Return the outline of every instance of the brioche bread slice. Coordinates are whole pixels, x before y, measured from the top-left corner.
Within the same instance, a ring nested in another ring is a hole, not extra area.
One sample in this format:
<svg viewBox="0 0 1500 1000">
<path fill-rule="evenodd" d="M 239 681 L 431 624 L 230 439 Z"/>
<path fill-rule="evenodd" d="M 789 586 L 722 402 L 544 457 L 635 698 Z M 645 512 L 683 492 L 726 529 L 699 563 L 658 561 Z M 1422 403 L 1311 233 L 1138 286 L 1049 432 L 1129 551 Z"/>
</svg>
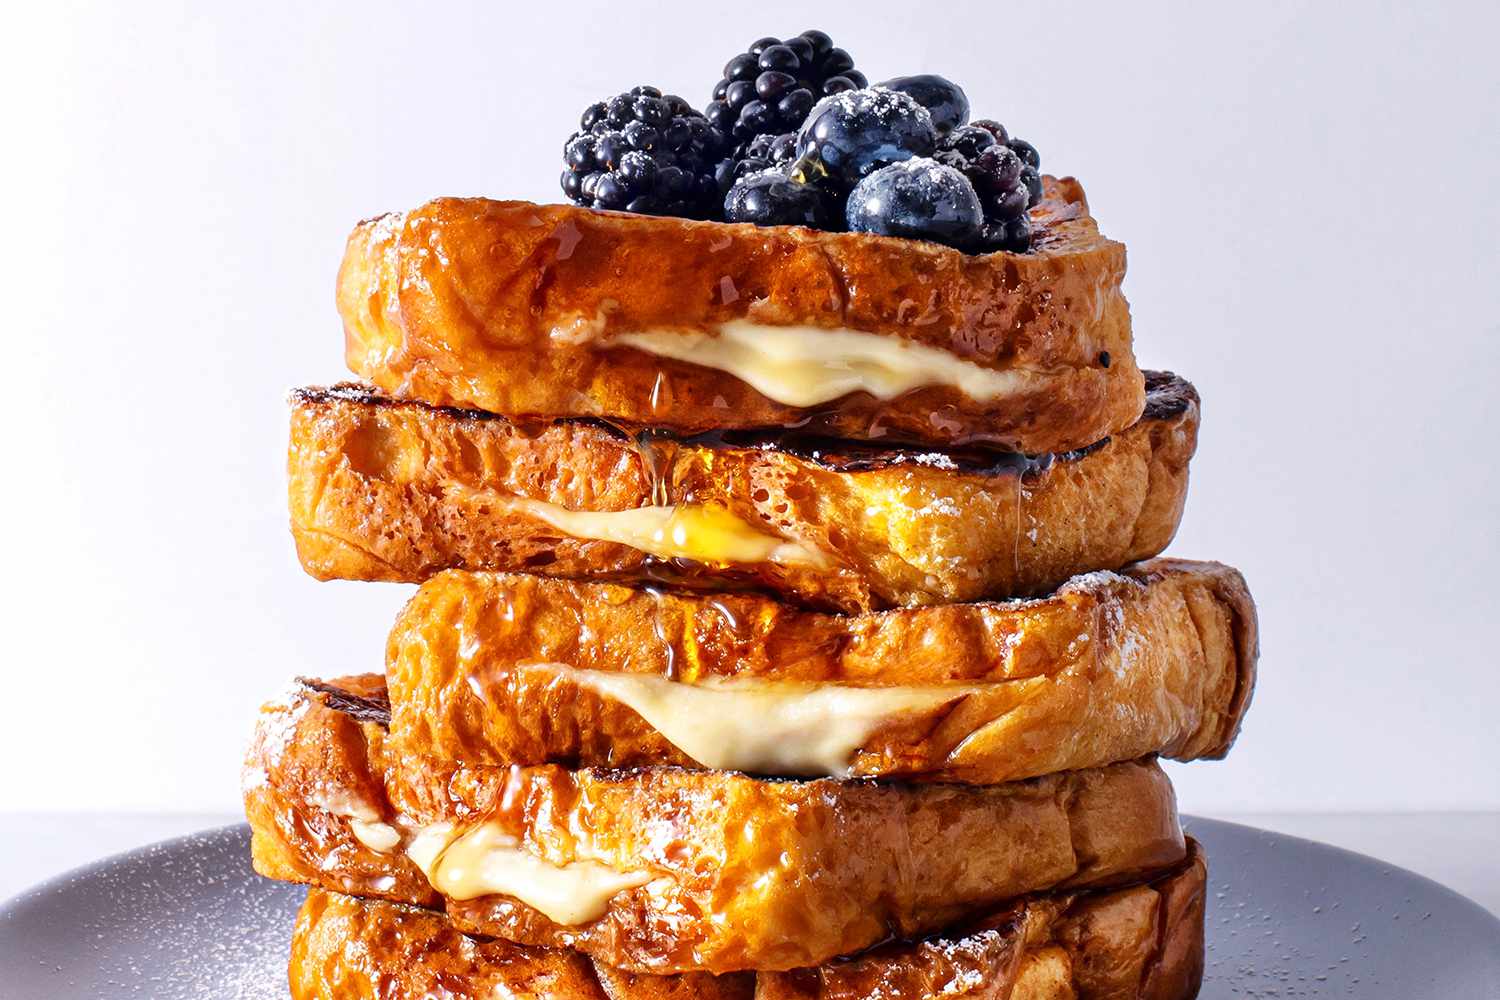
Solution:
<svg viewBox="0 0 1500 1000">
<path fill-rule="evenodd" d="M 1168 373 L 1147 373 L 1147 406 L 1141 419 L 1118 435 L 1077 452 L 1042 457 L 929 452 L 778 436 L 718 435 L 710 439 L 631 435 L 595 421 L 567 420 L 527 426 L 489 414 L 394 400 L 355 386 L 300 390 L 292 395 L 288 495 L 292 530 L 303 566 L 317 578 L 419 582 L 443 568 L 537 573 L 572 578 L 663 580 L 698 586 L 752 585 L 813 606 L 860 611 L 1046 592 L 1076 573 L 1118 566 L 1157 554 L 1170 542 L 1182 513 L 1200 409 L 1192 385 Z M 721 539 L 736 530 L 751 544 L 745 554 L 727 551 Z M 685 535 L 675 542 L 654 516 L 670 516 Z M 645 517 L 640 537 L 621 535 L 619 524 Z"/>
<path fill-rule="evenodd" d="M 692 431 L 793 426 L 837 437 L 947 444 L 976 441 L 1030 454 L 1082 448 L 1132 424 L 1143 409 L 1142 379 L 1132 356 L 1129 310 L 1120 288 L 1125 268 L 1125 247 L 1100 236 L 1077 180 L 1046 178 L 1043 200 L 1031 213 L 1036 236 L 1031 253 L 972 256 L 936 244 L 866 234 L 690 221 L 514 201 L 446 198 L 359 224 L 349 238 L 337 285 L 348 365 L 361 377 L 394 394 L 519 417 L 596 416 L 628 425 Z"/>
<path fill-rule="evenodd" d="M 830 775 L 991 784 L 1159 754 L 1184 760 L 1225 755 L 1236 735 L 1253 689 L 1258 644 L 1255 608 L 1239 572 L 1216 563 L 1161 559 L 1076 578 L 1043 599 L 908 609 L 849 617 L 799 610 L 754 594 L 686 594 L 511 575 L 446 572 L 423 584 L 397 618 L 387 645 L 387 677 L 393 709 L 391 741 L 407 750 L 474 764 L 567 762 L 574 765 L 710 767 L 777 775 Z"/>
<path fill-rule="evenodd" d="M 339 681 L 332 695 L 307 689 L 265 709 L 248 759 L 245 792 L 256 870 L 270 877 L 418 905 L 443 905 L 459 929 L 533 945 L 574 948 L 618 969 L 657 973 L 798 968 L 862 950 L 890 937 L 926 934 L 1019 895 L 1042 890 L 1125 884 L 1180 863 L 1186 855 L 1171 786 L 1155 762 L 1132 762 L 989 788 L 755 779 L 741 774 L 664 768 L 628 770 L 468 767 L 393 753 L 378 722 L 355 717 L 380 707 L 378 677 Z"/>
<path fill-rule="evenodd" d="M 887 943 L 859 956 L 788 972 L 654 975 L 628 974 L 573 951 L 520 946 L 500 939 L 475 939 L 461 934 L 440 912 L 311 889 L 295 925 L 289 968 L 292 1000 L 386 1000 L 391 997 L 452 996 L 541 1000 L 1044 1000 L 1187 1000 L 1196 995 L 1203 969 L 1203 919 L 1206 871 L 1200 846 L 1189 840 L 1189 861 L 1155 880 L 1119 889 L 1039 895 L 1017 900 L 978 920 L 919 941 Z"/>
</svg>

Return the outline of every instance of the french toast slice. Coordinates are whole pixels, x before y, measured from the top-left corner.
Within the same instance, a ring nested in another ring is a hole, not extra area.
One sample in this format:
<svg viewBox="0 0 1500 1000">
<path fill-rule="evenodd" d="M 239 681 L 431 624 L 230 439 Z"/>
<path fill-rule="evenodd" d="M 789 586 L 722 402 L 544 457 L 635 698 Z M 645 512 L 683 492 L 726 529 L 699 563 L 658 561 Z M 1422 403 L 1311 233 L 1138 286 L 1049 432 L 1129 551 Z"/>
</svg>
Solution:
<svg viewBox="0 0 1500 1000">
<path fill-rule="evenodd" d="M 361 223 L 349 237 L 336 291 L 350 369 L 392 394 L 519 417 L 595 416 L 623 424 L 692 433 L 720 429 L 794 427 L 836 437 L 948 445 L 980 441 L 1027 455 L 1081 448 L 1130 426 L 1144 406 L 1142 378 L 1132 357 L 1129 309 L 1121 291 L 1126 249 L 1100 235 L 1077 180 L 1048 178 L 1032 219 L 1035 236 L 1032 252 L 972 256 L 937 244 L 867 234 L 692 221 L 515 201 L 446 198 Z"/>
<path fill-rule="evenodd" d="M 593 420 L 563 420 L 528 426 L 489 414 L 395 400 L 351 385 L 297 391 L 291 398 L 289 497 L 292 530 L 303 567 L 316 578 L 418 582 L 446 568 L 536 573 L 573 578 L 670 581 L 699 587 L 751 585 L 809 605 L 853 612 L 1046 592 L 1078 573 L 1156 556 L 1172 540 L 1182 512 L 1200 415 L 1193 386 L 1169 373 L 1147 373 L 1147 409 L 1134 425 L 1081 451 L 1040 457 L 932 452 L 776 435 L 716 435 L 711 440 L 629 434 Z M 740 552 L 725 544 L 726 536 L 740 539 Z"/>
<path fill-rule="evenodd" d="M 922 940 L 886 943 L 861 955 L 791 972 L 652 975 L 625 973 L 573 951 L 520 946 L 501 939 L 475 939 L 462 934 L 440 912 L 311 889 L 296 921 L 289 966 L 292 1000 L 386 1000 L 391 997 L 465 996 L 549 1000 L 1033 1000 L 1186 1000 L 1196 995 L 1202 977 L 1206 871 L 1200 846 L 1189 840 L 1189 859 L 1182 867 L 1148 882 L 1119 889 L 1040 895 L 1017 900 L 980 919 Z"/>
<path fill-rule="evenodd" d="M 524 944 L 577 949 L 608 965 L 634 972 L 782 970 L 814 965 L 898 937 L 927 934 L 1031 891 L 1129 884 L 1181 863 L 1186 853 L 1170 784 L 1154 761 L 1131 762 L 990 788 L 757 779 L 740 774 L 667 768 L 566 770 L 559 767 L 467 767 L 393 751 L 377 719 L 383 690 L 377 676 L 307 688 L 264 709 L 247 762 L 245 794 L 256 870 L 269 877 L 416 905 L 443 906 L 459 929 Z"/>
<path fill-rule="evenodd" d="M 1240 573 L 1218 563 L 1158 559 L 1111 572 L 1087 574 L 1041 599 L 942 606 L 846 616 L 800 610 L 752 593 L 690 594 L 511 575 L 446 572 L 424 583 L 399 615 L 387 643 L 387 678 L 393 710 L 391 740 L 405 750 L 472 764 L 668 765 L 782 775 L 824 775 L 992 784 L 1159 754 L 1184 760 L 1224 756 L 1235 738 L 1253 690 L 1258 645 L 1255 607 Z"/>
</svg>

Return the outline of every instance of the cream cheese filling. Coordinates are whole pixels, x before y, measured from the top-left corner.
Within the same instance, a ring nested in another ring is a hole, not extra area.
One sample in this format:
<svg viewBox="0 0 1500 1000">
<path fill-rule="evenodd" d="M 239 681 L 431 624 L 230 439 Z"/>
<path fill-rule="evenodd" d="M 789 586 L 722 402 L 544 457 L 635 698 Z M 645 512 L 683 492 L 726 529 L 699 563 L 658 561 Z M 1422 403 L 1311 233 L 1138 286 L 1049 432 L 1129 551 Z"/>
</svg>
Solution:
<svg viewBox="0 0 1500 1000">
<path fill-rule="evenodd" d="M 312 796 L 314 804 L 334 815 L 346 820 L 354 837 L 363 845 L 378 853 L 388 853 L 400 844 L 402 836 L 396 828 L 382 821 L 380 812 L 367 802 L 342 789 L 332 789 Z"/>
<path fill-rule="evenodd" d="M 828 560 L 819 550 L 763 532 L 719 505 L 694 504 L 650 506 L 618 511 L 574 511 L 556 504 L 525 498 L 506 498 L 504 503 L 541 520 L 572 537 L 620 543 L 663 559 L 686 559 L 707 564 L 756 563 L 770 562 L 784 565 L 822 567 Z"/>
<path fill-rule="evenodd" d="M 384 822 L 350 818 L 349 824 L 356 839 L 368 848 L 377 853 L 388 853 L 398 847 L 403 837 L 396 828 Z"/>
<path fill-rule="evenodd" d="M 689 684 L 648 675 L 574 668 L 558 664 L 539 664 L 523 668 L 542 670 L 628 707 L 682 752 L 707 768 L 786 776 L 847 776 L 853 756 L 880 727 L 906 714 L 933 709 L 967 696 L 976 689 L 963 685 L 876 687 L 751 679 L 716 678 Z"/>
<path fill-rule="evenodd" d="M 619 872 L 596 860 L 581 860 L 562 865 L 550 864 L 520 847 L 519 841 L 494 822 L 484 822 L 455 835 L 453 824 L 439 823 L 419 830 L 405 850 L 436 891 L 455 900 L 467 900 L 493 894 L 508 895 L 534 908 L 559 925 L 572 926 L 596 920 L 606 912 L 609 900 L 619 893 L 652 880 L 648 872 Z"/>
<path fill-rule="evenodd" d="M 776 402 L 797 407 L 815 406 L 861 390 L 884 401 L 920 387 L 935 386 L 954 388 L 975 401 L 987 403 L 1023 390 L 1033 380 L 1029 371 L 989 369 L 942 349 L 916 343 L 895 335 L 806 326 L 772 326 L 741 319 L 720 324 L 716 332 L 653 330 L 618 334 L 606 342 L 727 372 Z"/>
</svg>

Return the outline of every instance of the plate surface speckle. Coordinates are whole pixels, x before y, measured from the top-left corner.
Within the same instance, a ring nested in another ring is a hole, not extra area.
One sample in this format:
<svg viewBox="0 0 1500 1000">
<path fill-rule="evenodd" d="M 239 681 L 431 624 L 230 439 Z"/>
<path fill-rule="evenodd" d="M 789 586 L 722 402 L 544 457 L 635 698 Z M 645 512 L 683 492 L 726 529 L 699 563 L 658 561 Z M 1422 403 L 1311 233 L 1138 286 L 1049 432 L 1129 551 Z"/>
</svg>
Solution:
<svg viewBox="0 0 1500 1000">
<path fill-rule="evenodd" d="M 1188 818 L 1184 824 L 1205 846 L 1209 861 L 1208 970 L 1202 1000 L 1249 1000 L 1253 998 L 1357 997 L 1363 1000 L 1500 1000 L 1500 920 L 1455 893 L 1412 873 L 1337 848 L 1228 823 Z M 155 1000 L 286 1000 L 285 955 L 302 889 L 261 879 L 249 869 L 248 828 L 235 826 L 158 844 L 64 875 L 0 907 L 0 992 L 6 1000 L 108 1000 L 146 996 Z"/>
</svg>

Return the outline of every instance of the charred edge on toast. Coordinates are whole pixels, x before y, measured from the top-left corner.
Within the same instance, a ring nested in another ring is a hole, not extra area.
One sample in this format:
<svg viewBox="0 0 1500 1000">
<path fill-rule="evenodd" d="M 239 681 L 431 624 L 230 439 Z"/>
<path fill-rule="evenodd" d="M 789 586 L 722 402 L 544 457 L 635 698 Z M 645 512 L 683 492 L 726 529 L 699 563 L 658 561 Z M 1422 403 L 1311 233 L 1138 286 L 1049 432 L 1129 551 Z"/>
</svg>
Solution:
<svg viewBox="0 0 1500 1000">
<path fill-rule="evenodd" d="M 384 728 L 389 728 L 392 711 L 388 694 L 383 691 L 377 695 L 361 695 L 328 683 L 309 678 L 299 677 L 296 682 L 303 687 L 322 696 L 322 701 L 328 708 L 349 716 L 357 721 L 374 723 Z"/>
<path fill-rule="evenodd" d="M 1199 402 L 1198 394 L 1192 384 L 1171 372 L 1148 370 L 1142 372 L 1145 379 L 1146 401 L 1141 420 L 1165 420 L 1177 417 Z"/>
<path fill-rule="evenodd" d="M 617 438 L 639 444 L 659 440 L 676 440 L 680 445 L 716 448 L 734 448 L 778 452 L 807 461 L 830 471 L 848 473 L 878 470 L 910 464 L 990 477 L 1005 475 L 1035 476 L 1057 462 L 1076 461 L 1108 445 L 1109 437 L 1070 452 L 1036 455 L 969 448 L 942 451 L 908 446 L 843 440 L 786 428 L 711 432 L 678 438 L 664 432 L 647 429 L 633 432 L 611 422 L 591 417 L 569 417 L 537 422 L 537 427 L 565 424 L 596 426 Z M 481 410 L 439 405 L 387 396 L 357 383 L 342 383 L 329 387 L 308 387 L 291 390 L 291 398 L 298 403 L 316 406 L 336 402 L 375 407 L 410 407 L 466 421 L 506 421 L 523 428 L 527 424 Z M 1197 402 L 1197 395 L 1190 383 L 1171 372 L 1147 371 L 1145 375 L 1147 399 L 1141 420 L 1168 420 L 1180 415 Z"/>
</svg>

